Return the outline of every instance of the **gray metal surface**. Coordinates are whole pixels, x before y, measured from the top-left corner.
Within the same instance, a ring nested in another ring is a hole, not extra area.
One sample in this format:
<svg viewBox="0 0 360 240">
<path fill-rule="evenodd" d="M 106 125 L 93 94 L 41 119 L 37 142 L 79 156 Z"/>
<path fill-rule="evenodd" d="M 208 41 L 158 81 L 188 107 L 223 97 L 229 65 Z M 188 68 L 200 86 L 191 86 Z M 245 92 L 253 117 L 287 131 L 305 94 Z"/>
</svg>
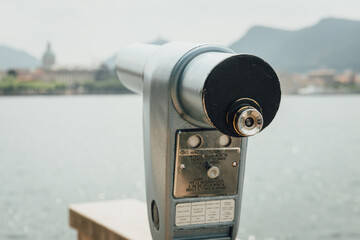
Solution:
<svg viewBox="0 0 360 240">
<path fill-rule="evenodd" d="M 160 46 L 148 44 L 139 43 L 135 43 L 121 49 L 118 53 L 116 61 L 116 69 L 117 75 L 120 81 L 129 89 L 137 93 L 142 94 L 143 84 L 143 76 L 146 64 L 151 56 L 158 50 Z"/>
</svg>

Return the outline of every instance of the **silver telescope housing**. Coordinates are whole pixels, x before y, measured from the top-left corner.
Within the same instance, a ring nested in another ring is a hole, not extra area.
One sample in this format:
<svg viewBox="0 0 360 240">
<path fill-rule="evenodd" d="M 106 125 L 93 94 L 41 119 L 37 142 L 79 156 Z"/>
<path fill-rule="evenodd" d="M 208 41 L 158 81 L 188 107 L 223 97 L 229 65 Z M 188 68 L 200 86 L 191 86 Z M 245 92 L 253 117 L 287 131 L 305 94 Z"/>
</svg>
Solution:
<svg viewBox="0 0 360 240">
<path fill-rule="evenodd" d="M 192 56 L 193 52 L 188 52 L 189 56 L 184 55 L 174 72 L 174 80 L 171 85 L 171 90 L 173 102 L 178 111 L 186 120 L 199 126 L 207 127 L 211 124 L 206 116 L 201 98 L 204 84 L 206 78 L 214 66 L 225 58 L 229 57 L 229 53 L 234 54 L 232 50 L 219 46 L 205 45 L 201 45 L 194 51 L 198 54 L 204 52 L 199 56 Z M 145 68 L 149 58 L 162 46 L 140 43 L 135 43 L 124 48 L 119 52 L 117 60 L 117 74 L 121 82 L 129 89 L 136 93 L 142 94 Z M 204 59 L 208 64 L 202 63 Z M 205 52 L 206 48 L 207 51 L 212 50 L 212 52 Z"/>
<path fill-rule="evenodd" d="M 252 55 L 234 53 L 231 49 L 216 45 L 176 42 L 172 42 L 161 46 L 138 43 L 127 46 L 120 50 L 118 54 L 116 68 L 118 78 L 128 89 L 143 95 L 143 116 L 144 150 L 148 214 L 152 238 L 161 240 L 176 239 L 235 239 L 239 224 L 247 143 L 247 137 L 259 133 L 269 125 L 275 116 L 279 107 L 281 95 L 279 80 L 274 70 L 262 59 Z"/>
<path fill-rule="evenodd" d="M 143 78 L 146 65 L 149 59 L 160 46 L 148 44 L 136 43 L 128 46 L 122 49 L 117 56 L 116 67 L 117 74 L 120 80 L 127 88 L 136 93 L 142 94 L 143 88 L 143 84 L 144 80 Z"/>
</svg>

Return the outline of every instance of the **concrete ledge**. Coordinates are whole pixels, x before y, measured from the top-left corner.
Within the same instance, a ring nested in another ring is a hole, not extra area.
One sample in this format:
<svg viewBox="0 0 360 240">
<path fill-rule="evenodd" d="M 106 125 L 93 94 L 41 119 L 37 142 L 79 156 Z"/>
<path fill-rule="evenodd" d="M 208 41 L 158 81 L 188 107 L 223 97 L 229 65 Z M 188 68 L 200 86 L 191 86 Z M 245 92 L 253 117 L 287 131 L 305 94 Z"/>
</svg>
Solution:
<svg viewBox="0 0 360 240">
<path fill-rule="evenodd" d="M 70 226 L 74 228 L 78 231 L 78 240 L 121 240 L 125 239 L 138 240 L 136 239 L 142 240 L 151 239 L 151 235 L 148 224 L 146 203 L 133 199 L 125 199 L 123 200 L 103 201 L 99 202 L 72 204 L 69 208 L 69 216 Z"/>
</svg>

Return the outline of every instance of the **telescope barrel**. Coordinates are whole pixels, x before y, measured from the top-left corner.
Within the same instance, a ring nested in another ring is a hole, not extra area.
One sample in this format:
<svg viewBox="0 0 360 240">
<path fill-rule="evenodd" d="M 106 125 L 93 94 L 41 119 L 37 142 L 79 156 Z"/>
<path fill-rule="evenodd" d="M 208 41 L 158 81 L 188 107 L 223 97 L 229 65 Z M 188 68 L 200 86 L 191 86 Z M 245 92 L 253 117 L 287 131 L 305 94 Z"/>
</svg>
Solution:
<svg viewBox="0 0 360 240">
<path fill-rule="evenodd" d="M 179 81 L 178 86 L 178 90 L 179 100 L 185 114 L 189 116 L 194 120 L 201 122 L 208 125 L 212 125 L 205 113 L 204 106 L 203 98 L 204 88 L 204 84 L 208 76 L 215 66 L 221 62 L 225 59 L 232 55 L 232 54 L 220 52 L 207 52 L 202 54 L 201 54 L 190 61 L 184 69 Z"/>
<path fill-rule="evenodd" d="M 270 65 L 260 58 L 252 55 L 235 53 L 230 49 L 214 45 L 205 44 L 189 48 L 170 69 L 172 68 L 172 76 L 169 81 L 173 104 L 184 120 L 199 127 L 214 127 L 226 135 L 237 137 L 245 137 L 257 134 L 269 125 L 275 116 L 279 107 L 281 96 L 281 92 L 279 80 L 275 72 Z M 129 89 L 137 93 L 143 94 L 144 71 L 150 59 L 159 53 L 158 49 L 173 46 L 168 44 L 162 46 L 156 45 L 136 43 L 123 48 L 118 55 L 116 68 L 119 79 Z M 168 67 L 172 54 L 184 46 L 175 44 L 175 48 L 163 51 L 162 66 L 155 65 L 161 69 L 164 65 Z"/>
<path fill-rule="evenodd" d="M 194 58 L 185 68 L 180 79 L 178 92 L 180 101 L 186 115 L 190 116 L 195 120 L 215 126 L 218 130 L 227 135 L 234 136 L 251 136 L 256 134 L 268 126 L 275 116 L 278 110 L 281 97 L 281 93 L 279 80 L 275 72 L 270 65 L 260 58 L 252 55 L 215 52 L 206 52 Z"/>
<path fill-rule="evenodd" d="M 143 77 L 146 64 L 150 57 L 158 50 L 160 46 L 149 44 L 138 43 L 134 43 L 123 48 L 118 52 L 116 63 L 116 69 L 117 75 L 120 81 L 129 89 L 138 94 L 142 94 L 143 86 Z"/>
</svg>

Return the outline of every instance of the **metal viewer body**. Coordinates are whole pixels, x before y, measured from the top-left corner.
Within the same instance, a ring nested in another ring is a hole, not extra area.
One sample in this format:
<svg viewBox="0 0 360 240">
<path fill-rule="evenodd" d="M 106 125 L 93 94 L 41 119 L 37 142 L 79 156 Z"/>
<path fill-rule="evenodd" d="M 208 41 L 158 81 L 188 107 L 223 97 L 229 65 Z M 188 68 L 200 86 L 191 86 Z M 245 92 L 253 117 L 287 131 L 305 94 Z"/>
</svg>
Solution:
<svg viewBox="0 0 360 240">
<path fill-rule="evenodd" d="M 238 230 L 247 143 L 247 137 L 259 133 L 269 125 L 275 116 L 279 106 L 281 94 L 279 81 L 275 72 L 265 61 L 252 55 L 236 54 L 230 49 L 222 46 L 192 43 L 173 42 L 160 46 L 137 43 L 123 48 L 118 54 L 116 70 L 120 81 L 132 91 L 143 94 L 143 109 L 144 147 L 147 200 L 150 228 L 154 239 L 235 239 Z"/>
</svg>

